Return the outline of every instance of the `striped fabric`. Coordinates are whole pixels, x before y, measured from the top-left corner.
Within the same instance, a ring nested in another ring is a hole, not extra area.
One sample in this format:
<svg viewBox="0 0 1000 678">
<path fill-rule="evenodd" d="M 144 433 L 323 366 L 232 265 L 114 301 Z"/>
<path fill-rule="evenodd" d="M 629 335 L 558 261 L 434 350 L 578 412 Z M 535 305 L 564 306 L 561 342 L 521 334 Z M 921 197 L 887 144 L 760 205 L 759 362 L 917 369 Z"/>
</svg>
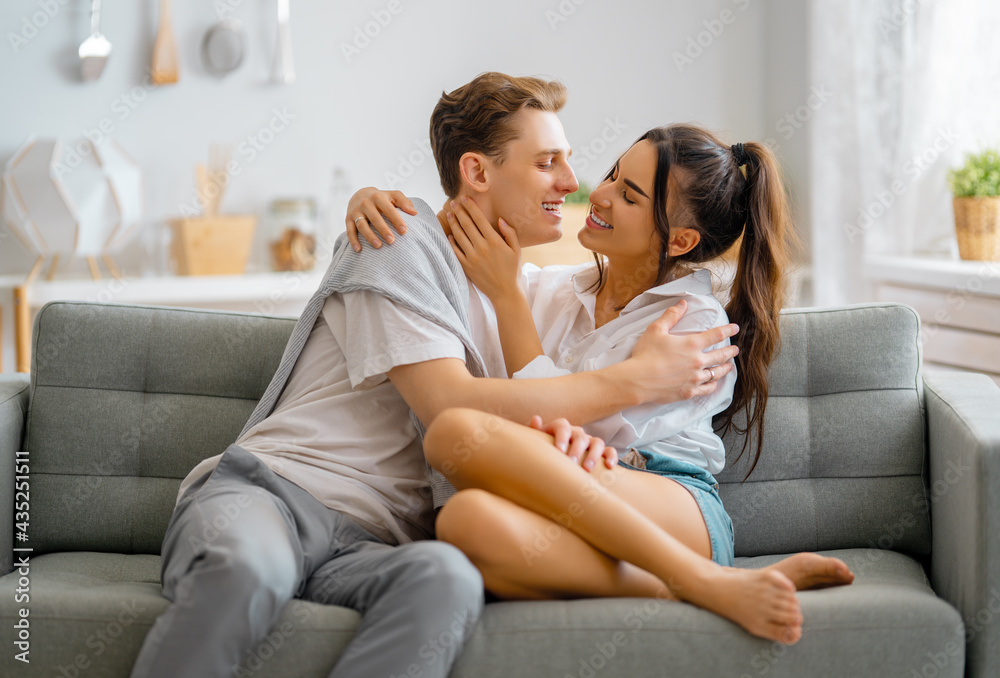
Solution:
<svg viewBox="0 0 1000 678">
<path fill-rule="evenodd" d="M 404 215 L 407 227 L 406 237 L 397 238 L 393 245 L 376 250 L 368 245 L 356 254 L 344 234 L 336 241 L 333 257 L 325 279 L 309 302 L 295 325 L 273 378 L 243 429 L 240 436 L 267 417 L 273 410 L 329 294 L 363 290 L 372 291 L 444 327 L 459 337 L 466 349 L 466 365 L 473 376 L 486 376 L 483 360 L 472 340 L 468 317 L 469 291 L 467 280 L 433 211 L 423 200 L 413 200 L 418 216 Z M 454 487 L 435 470 L 431 479 L 435 506 L 441 506 L 454 492 Z M 411 411 L 411 418 L 422 436 L 423 427 Z"/>
</svg>

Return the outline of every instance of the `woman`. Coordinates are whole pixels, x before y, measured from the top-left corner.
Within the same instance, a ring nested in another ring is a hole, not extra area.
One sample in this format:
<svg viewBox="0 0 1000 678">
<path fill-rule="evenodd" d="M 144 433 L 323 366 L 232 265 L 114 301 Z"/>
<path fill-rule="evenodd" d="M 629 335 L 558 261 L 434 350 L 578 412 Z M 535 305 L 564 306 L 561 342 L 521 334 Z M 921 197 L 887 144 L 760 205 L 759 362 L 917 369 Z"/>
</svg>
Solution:
<svg viewBox="0 0 1000 678">
<path fill-rule="evenodd" d="M 499 236 L 471 203 L 455 205 L 448 217 L 456 253 L 469 278 L 496 306 L 506 365 L 516 376 L 553 376 L 562 368 L 584 369 L 627 356 L 648 324 L 680 297 L 689 302 L 683 330 L 698 331 L 734 320 L 739 326 L 737 372 L 724 376 L 712 397 L 664 406 L 639 406 L 590 428 L 613 444 L 635 448 L 618 465 L 594 463 L 606 455 L 603 442 L 573 428 L 573 441 L 564 451 L 554 447 L 552 434 L 567 424 L 523 426 L 474 409 L 443 412 L 429 427 L 424 446 L 428 461 L 460 490 L 441 510 L 436 526 L 438 538 L 459 546 L 481 570 L 488 589 L 500 598 L 547 598 L 593 596 L 665 596 L 692 602 L 731 619 L 755 635 L 790 644 L 800 639 L 802 620 L 795 589 L 849 583 L 854 577 L 840 560 L 801 553 L 763 570 L 732 569 L 733 534 L 713 477 L 726 461 L 721 441 L 713 427 L 755 433 L 752 470 L 760 454 L 768 387 L 768 368 L 778 346 L 787 220 L 786 199 L 773 154 L 761 144 L 727 146 L 697 126 L 676 125 L 647 132 L 630 148 L 590 196 L 591 211 L 578 239 L 598 255 L 596 264 L 529 272 L 526 286 L 518 283 L 519 254 L 513 229 L 501 222 Z M 735 244 L 741 237 L 737 270 L 725 312 L 712 296 L 707 273 L 690 267 L 715 258 Z M 534 331 L 534 319 L 544 320 L 540 339 Z"/>
</svg>

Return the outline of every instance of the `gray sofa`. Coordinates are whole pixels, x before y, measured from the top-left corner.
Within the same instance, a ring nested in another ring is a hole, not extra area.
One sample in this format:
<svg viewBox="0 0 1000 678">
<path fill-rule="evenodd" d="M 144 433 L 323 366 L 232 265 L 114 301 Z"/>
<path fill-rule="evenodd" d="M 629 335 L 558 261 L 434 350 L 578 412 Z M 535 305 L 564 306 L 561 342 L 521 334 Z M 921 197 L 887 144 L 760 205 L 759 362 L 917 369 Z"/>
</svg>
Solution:
<svg viewBox="0 0 1000 678">
<path fill-rule="evenodd" d="M 920 373 L 919 318 L 905 306 L 882 304 L 841 309 L 788 311 L 783 318 L 784 348 L 774 367 L 765 451 L 749 481 L 742 461 L 721 475 L 723 498 L 735 524 L 737 566 L 755 568 L 802 549 L 834 554 L 847 561 L 858 577 L 852 586 L 801 593 L 806 628 L 801 643 L 788 647 L 755 638 L 716 615 L 689 605 L 652 599 L 490 603 L 452 675 L 465 677 L 750 676 L 996 677 L 1000 672 L 1000 391 L 985 375 Z M 216 454 L 234 439 L 267 384 L 294 323 L 289 319 L 203 311 L 59 302 L 41 308 L 36 318 L 31 379 L 5 376 L 0 383 L 0 572 L 0 669 L 0 676 L 125 677 L 151 623 L 168 605 L 159 590 L 159 548 L 181 478 L 202 458 Z M 249 654 L 237 676 L 325 676 L 351 636 L 359 617 L 351 610 L 293 601 L 273 633 Z M 32 549 L 28 567 L 13 568 L 12 547 Z M 13 497 L 15 477 L 24 475 L 28 496 Z M 416 661 L 433 661 L 433 645 L 449 638 L 428 639 L 428 653 Z M 30 664 L 16 659 L 25 646 Z"/>
</svg>

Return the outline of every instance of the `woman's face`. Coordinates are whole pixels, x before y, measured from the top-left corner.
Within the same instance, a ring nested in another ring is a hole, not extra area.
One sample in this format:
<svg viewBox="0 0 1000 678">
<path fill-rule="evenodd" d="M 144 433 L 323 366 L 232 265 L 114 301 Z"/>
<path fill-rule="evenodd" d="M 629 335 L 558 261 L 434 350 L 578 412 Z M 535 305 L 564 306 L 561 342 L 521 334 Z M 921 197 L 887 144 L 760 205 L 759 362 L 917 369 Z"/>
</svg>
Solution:
<svg viewBox="0 0 1000 678">
<path fill-rule="evenodd" d="M 653 191 L 657 157 L 656 149 L 651 141 L 644 140 L 635 144 L 620 158 L 611 175 L 595 188 L 590 195 L 591 211 L 577 237 L 583 246 L 608 257 L 614 266 L 620 263 L 630 267 L 647 267 L 651 265 L 654 275 L 658 264 L 660 240 L 655 231 L 653 212 Z"/>
<path fill-rule="evenodd" d="M 613 268 L 620 267 L 634 278 L 651 284 L 658 272 L 661 239 L 655 228 L 653 206 L 654 184 L 657 161 L 657 150 L 652 141 L 642 140 L 633 145 L 620 159 L 609 176 L 590 194 L 591 210 L 578 237 L 583 246 L 606 256 Z M 675 226 L 671 228 L 668 255 L 672 257 L 680 256 L 696 246 L 701 236 L 694 229 Z M 671 170 L 667 180 L 667 213 L 673 215 L 679 188 Z"/>
</svg>

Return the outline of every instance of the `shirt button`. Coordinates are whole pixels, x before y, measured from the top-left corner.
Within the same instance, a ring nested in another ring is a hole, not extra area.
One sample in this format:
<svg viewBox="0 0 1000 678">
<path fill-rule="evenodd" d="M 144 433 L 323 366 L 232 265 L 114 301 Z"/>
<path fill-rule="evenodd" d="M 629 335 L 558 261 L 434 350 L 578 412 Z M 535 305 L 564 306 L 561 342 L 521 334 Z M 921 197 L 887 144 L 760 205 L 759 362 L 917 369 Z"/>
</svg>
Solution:
<svg viewBox="0 0 1000 678">
<path fill-rule="evenodd" d="M 574 360 L 574 358 L 572 354 L 565 356 L 564 362 L 568 364 L 572 364 Z"/>
</svg>

